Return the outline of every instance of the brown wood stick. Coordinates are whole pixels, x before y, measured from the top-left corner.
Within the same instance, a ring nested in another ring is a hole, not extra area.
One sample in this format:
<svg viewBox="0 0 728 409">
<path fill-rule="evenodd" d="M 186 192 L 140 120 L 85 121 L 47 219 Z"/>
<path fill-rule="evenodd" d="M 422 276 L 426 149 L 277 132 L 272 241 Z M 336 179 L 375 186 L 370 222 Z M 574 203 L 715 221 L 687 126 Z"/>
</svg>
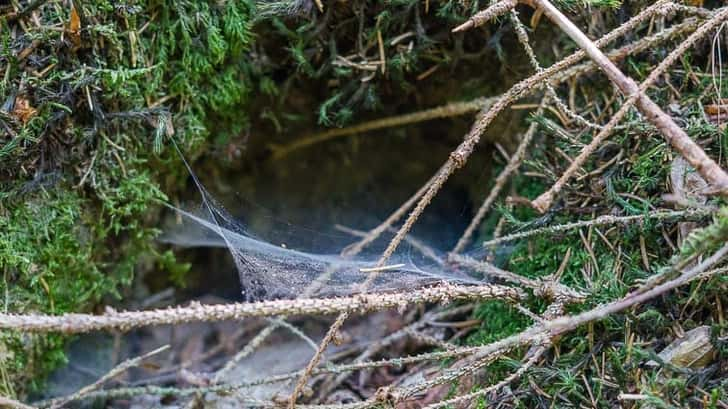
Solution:
<svg viewBox="0 0 728 409">
<path fill-rule="evenodd" d="M 680 153 L 700 174 L 704 179 L 710 183 L 715 192 L 724 195 L 728 195 L 728 174 L 693 141 L 664 111 L 647 96 L 636 82 L 622 73 L 616 65 L 610 61 L 584 33 L 547 0 L 533 0 L 534 4 L 543 9 L 545 15 L 561 28 L 566 34 L 573 39 L 605 73 L 608 77 L 626 96 L 635 99 L 635 105 L 645 115 L 646 119 L 658 129 L 672 147 Z M 535 208 L 541 212 L 545 212 L 551 205 L 555 196 L 560 189 L 558 185 L 556 189 L 551 189 L 532 202 Z M 713 16 L 712 21 L 721 21 L 728 17 L 728 8 Z M 560 179 L 561 185 L 564 181 Z"/>
</svg>

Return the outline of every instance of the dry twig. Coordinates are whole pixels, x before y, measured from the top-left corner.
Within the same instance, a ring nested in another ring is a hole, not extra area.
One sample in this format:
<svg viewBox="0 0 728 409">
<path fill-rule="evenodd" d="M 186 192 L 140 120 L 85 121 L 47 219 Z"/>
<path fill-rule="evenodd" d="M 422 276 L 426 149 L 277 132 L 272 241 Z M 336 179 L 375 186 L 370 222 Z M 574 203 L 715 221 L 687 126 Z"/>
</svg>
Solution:
<svg viewBox="0 0 728 409">
<path fill-rule="evenodd" d="M 143 361 L 168 349 L 170 345 L 165 345 L 152 351 L 140 356 L 125 361 L 113 368 L 106 374 L 97 380 L 92 384 L 82 388 L 78 391 L 70 396 L 54 399 L 49 402 L 49 406 L 52 408 L 59 408 L 64 406 L 73 401 L 77 401 L 82 399 L 89 394 L 94 391 L 101 388 L 106 381 L 110 380 L 131 368 L 138 366 Z"/>
<path fill-rule="evenodd" d="M 488 195 L 479 208 L 469 224 L 451 252 L 456 254 L 462 252 L 470 242 L 475 231 L 480 225 L 512 174 L 517 171 L 526 155 L 526 152 L 538 128 L 538 123 L 534 121 L 530 125 L 519 144 L 516 150 L 510 158 L 507 165 L 499 174 L 496 178 L 493 185 Z M 535 114 L 537 116 L 543 115 L 546 99 L 544 98 Z"/>
<path fill-rule="evenodd" d="M 703 217 L 712 214 L 712 211 L 700 209 L 676 210 L 658 210 L 639 215 L 621 216 L 603 215 L 593 219 L 534 229 L 496 238 L 483 242 L 482 247 L 490 247 L 507 242 L 539 235 L 548 234 L 555 234 L 584 227 L 618 224 L 625 224 L 647 220 L 692 219 L 690 218 Z"/>
<path fill-rule="evenodd" d="M 280 159 L 297 150 L 330 140 L 345 136 L 416 123 L 436 119 L 458 116 L 485 109 L 493 102 L 495 98 L 477 98 L 470 101 L 448 103 L 442 106 L 411 113 L 378 119 L 347 127 L 330 129 L 317 134 L 301 137 L 286 145 L 270 145 L 273 154 L 273 159 Z"/>
<path fill-rule="evenodd" d="M 400 308 L 413 304 L 446 302 L 459 300 L 496 299 L 516 301 L 524 297 L 520 290 L 509 287 L 494 285 L 464 286 L 444 285 L 406 292 L 361 294 L 339 298 L 282 300 L 216 305 L 202 305 L 196 302 L 187 307 L 176 307 L 156 310 L 124 312 L 108 312 L 103 315 L 77 314 L 66 314 L 58 316 L 37 314 L 16 315 L 12 314 L 0 314 L 0 329 L 9 329 L 30 332 L 59 332 L 68 334 L 104 330 L 117 329 L 125 331 L 138 327 L 204 321 L 238 320 L 253 317 L 264 317 L 280 315 L 326 315 L 340 313 L 363 313 L 392 308 Z"/>
<path fill-rule="evenodd" d="M 665 138 L 711 185 L 716 192 L 724 195 L 728 194 L 728 174 L 714 161 L 664 112 L 645 94 L 646 89 L 691 46 L 728 18 L 728 8 L 721 9 L 707 22 L 702 25 L 665 59 L 650 75 L 640 87 L 632 79 L 627 77 L 600 51 L 598 47 L 567 18 L 547 0 L 534 0 L 534 3 L 543 9 L 545 14 L 579 45 L 602 69 L 609 78 L 629 98 L 618 112 L 573 161 L 562 177 L 547 191 L 532 202 L 534 208 L 542 212 L 550 208 L 555 197 L 566 183 L 583 164 L 587 158 L 610 133 L 632 104 L 636 104 L 648 121 L 658 128 Z"/>
</svg>

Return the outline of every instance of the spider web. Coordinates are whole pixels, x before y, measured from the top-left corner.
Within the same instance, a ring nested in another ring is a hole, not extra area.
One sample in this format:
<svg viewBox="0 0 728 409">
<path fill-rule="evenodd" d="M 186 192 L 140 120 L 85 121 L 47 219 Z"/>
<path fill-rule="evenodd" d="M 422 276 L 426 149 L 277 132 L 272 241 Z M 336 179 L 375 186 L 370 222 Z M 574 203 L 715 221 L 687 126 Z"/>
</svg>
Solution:
<svg viewBox="0 0 728 409">
<path fill-rule="evenodd" d="M 432 255 L 423 254 L 404 243 L 383 269 L 373 269 L 378 258 L 357 257 L 353 258 L 343 257 L 337 254 L 318 254 L 287 248 L 256 237 L 246 231 L 245 226 L 233 218 L 206 190 L 180 152 L 182 158 L 202 198 L 202 204 L 195 210 L 186 210 L 170 205 L 173 210 L 182 216 L 182 223 L 166 231 L 161 240 L 167 243 L 190 247 L 226 247 L 231 254 L 238 272 L 244 297 L 248 301 L 267 299 L 349 295 L 363 291 L 362 285 L 372 274 L 376 274 L 375 280 L 367 287 L 366 291 L 389 291 L 416 288 L 441 282 L 464 284 L 480 284 L 482 280 L 448 265 L 432 261 Z M 445 260 L 445 254 L 435 254 Z"/>
</svg>

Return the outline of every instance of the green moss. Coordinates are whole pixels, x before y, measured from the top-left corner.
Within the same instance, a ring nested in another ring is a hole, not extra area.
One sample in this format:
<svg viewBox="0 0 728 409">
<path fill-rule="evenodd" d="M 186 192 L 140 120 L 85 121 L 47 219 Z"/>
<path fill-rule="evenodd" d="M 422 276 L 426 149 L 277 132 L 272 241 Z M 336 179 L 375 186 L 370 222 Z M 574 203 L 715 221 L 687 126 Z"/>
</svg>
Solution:
<svg viewBox="0 0 728 409">
<path fill-rule="evenodd" d="M 4 267 L 5 280 L 1 289 L 7 295 L 5 308 L 20 312 L 39 309 L 54 312 L 65 312 L 77 307 L 82 307 L 99 295 L 94 290 L 96 286 L 107 287 L 111 278 L 102 274 L 94 261 L 94 247 L 89 235 L 89 226 L 85 226 L 81 220 L 83 200 L 73 193 L 61 190 L 40 193 L 39 197 L 4 210 L 4 217 L 0 219 L 0 262 Z"/>
<path fill-rule="evenodd" d="M 119 295 L 120 288 L 130 283 L 137 263 L 145 254 L 154 254 L 152 247 L 156 230 L 144 226 L 143 217 L 163 196 L 147 176 L 123 178 L 116 186 L 104 188 L 101 208 L 91 214 L 96 205 L 95 200 L 82 197 L 75 191 L 62 186 L 45 189 L 31 195 L 25 195 L 22 201 L 9 203 L 0 210 L 0 262 L 3 279 L 0 283 L 0 292 L 3 296 L 3 309 L 15 312 L 48 312 L 57 314 L 87 310 L 107 295 Z M 5 384 L 7 394 L 14 394 L 11 384 L 18 388 L 19 381 L 33 381 L 28 386 L 35 386 L 40 379 L 32 375 L 45 373 L 63 361 L 63 338 L 56 336 L 32 336 L 6 333 L 3 337 L 4 348 L 12 358 L 5 368 L 8 379 Z M 167 265 L 174 265 L 173 260 L 168 260 Z"/>
<path fill-rule="evenodd" d="M 176 156 L 167 159 L 166 138 L 172 136 L 194 156 L 212 135 L 223 140 L 240 132 L 248 118 L 241 114 L 250 90 L 249 60 L 244 57 L 251 39 L 251 1 L 232 1 L 216 4 L 187 1 L 133 1 L 122 4 L 98 0 L 89 2 L 74 2 L 81 26 L 78 34 L 30 28 L 26 33 L 15 21 L 9 31 L 5 21 L 0 21 L 0 61 L 4 75 L 0 81 L 3 106 L 0 116 L 5 132 L 0 137 L 0 266 L 4 310 L 16 312 L 77 312 L 90 309 L 107 296 L 119 299 L 143 264 L 170 271 L 170 280 L 181 284 L 189 266 L 178 263 L 171 252 L 159 253 L 154 246 L 160 203 L 167 200 L 162 191 L 173 192 L 184 179 L 184 169 Z M 21 396 L 42 381 L 42 376 L 63 361 L 64 337 L 2 333 L 3 368 L 0 393 Z M 36 11 L 39 21 L 50 26 L 71 20 L 72 8 L 43 6 Z M 25 104 L 35 111 L 24 119 L 14 109 Z M 32 51 L 24 60 L 18 58 L 20 50 Z"/>
<path fill-rule="evenodd" d="M 501 339 L 519 332 L 527 327 L 531 320 L 525 317 L 512 306 L 500 301 L 495 300 L 480 304 L 474 312 L 474 316 L 481 321 L 480 327 L 472 334 L 468 337 L 466 341 L 468 345 L 484 345 Z"/>
</svg>

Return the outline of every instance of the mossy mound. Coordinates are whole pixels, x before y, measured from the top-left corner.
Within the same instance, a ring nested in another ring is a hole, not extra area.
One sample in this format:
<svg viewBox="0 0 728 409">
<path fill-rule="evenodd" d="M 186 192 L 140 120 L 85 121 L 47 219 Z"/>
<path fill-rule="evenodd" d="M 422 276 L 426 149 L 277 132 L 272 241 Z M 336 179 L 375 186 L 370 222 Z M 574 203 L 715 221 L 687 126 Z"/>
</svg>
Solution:
<svg viewBox="0 0 728 409">
<path fill-rule="evenodd" d="M 172 191 L 185 178 L 177 162 L 164 158 L 165 137 L 174 136 L 181 146 L 197 151 L 212 133 L 209 124 L 224 122 L 227 132 L 234 132 L 246 123 L 238 113 L 247 98 L 249 86 L 242 56 L 248 49 L 251 5 L 244 1 L 231 1 L 219 6 L 193 2 L 133 2 L 121 4 L 106 1 L 53 3 L 33 2 L 23 10 L 3 9 L 0 61 L 4 75 L 0 87 L 2 97 L 0 151 L 0 264 L 4 278 L 0 290 L 5 294 L 4 309 L 15 312 L 40 311 L 58 313 L 89 310 L 106 296 L 119 300 L 142 265 L 157 265 L 180 276 L 185 267 L 176 263 L 171 253 L 160 253 L 154 248 L 159 205 L 167 199 L 163 191 Z M 0 394 L 13 396 L 27 392 L 43 374 L 63 361 L 61 337 L 34 337 L 5 333 L 3 337 L 3 381 Z"/>
</svg>

